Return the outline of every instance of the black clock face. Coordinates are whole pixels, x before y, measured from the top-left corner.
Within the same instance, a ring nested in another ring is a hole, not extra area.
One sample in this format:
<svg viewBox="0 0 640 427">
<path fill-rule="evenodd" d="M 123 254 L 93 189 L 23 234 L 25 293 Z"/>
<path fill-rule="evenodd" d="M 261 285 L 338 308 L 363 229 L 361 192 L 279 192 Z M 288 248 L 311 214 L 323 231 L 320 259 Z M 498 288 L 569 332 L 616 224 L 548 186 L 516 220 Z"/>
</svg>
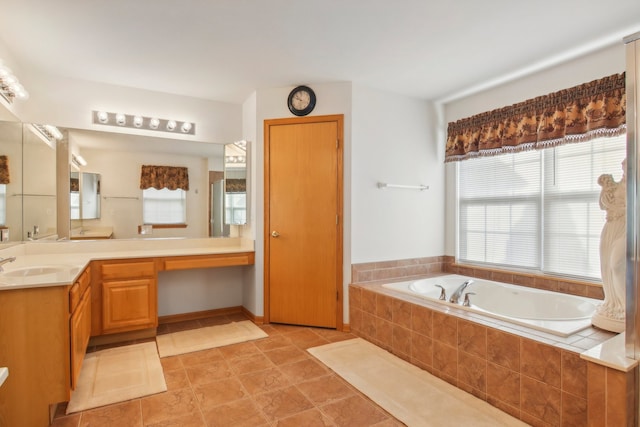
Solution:
<svg viewBox="0 0 640 427">
<path fill-rule="evenodd" d="M 301 116 L 307 115 L 315 108 L 316 98 L 314 91 L 310 88 L 306 86 L 298 86 L 290 92 L 288 99 L 288 108 L 294 115 Z"/>
</svg>

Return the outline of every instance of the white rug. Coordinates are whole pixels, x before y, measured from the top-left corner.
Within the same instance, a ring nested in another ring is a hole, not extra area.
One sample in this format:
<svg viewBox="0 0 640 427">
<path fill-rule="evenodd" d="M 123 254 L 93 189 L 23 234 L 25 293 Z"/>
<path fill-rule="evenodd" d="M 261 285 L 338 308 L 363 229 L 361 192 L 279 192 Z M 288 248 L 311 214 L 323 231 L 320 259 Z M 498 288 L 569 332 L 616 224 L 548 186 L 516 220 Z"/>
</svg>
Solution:
<svg viewBox="0 0 640 427">
<path fill-rule="evenodd" d="M 155 342 L 144 343 L 108 349 L 86 354 L 83 363 L 76 388 L 73 392 L 66 410 L 67 414 L 162 392 L 167 390 L 162 368 Z"/>
<path fill-rule="evenodd" d="M 465 426 L 483 427 L 512 426 L 526 426 L 526 424 L 488 404 L 378 347 L 359 338 L 307 349 L 310 353 L 396 418 L 409 426 L 450 426 L 454 427 Z"/>
<path fill-rule="evenodd" d="M 218 325 L 202 328 L 160 335 L 156 337 L 160 357 L 165 357 L 208 349 L 242 342 L 267 337 L 268 335 L 251 321 L 248 320 L 221 325 Z"/>
</svg>

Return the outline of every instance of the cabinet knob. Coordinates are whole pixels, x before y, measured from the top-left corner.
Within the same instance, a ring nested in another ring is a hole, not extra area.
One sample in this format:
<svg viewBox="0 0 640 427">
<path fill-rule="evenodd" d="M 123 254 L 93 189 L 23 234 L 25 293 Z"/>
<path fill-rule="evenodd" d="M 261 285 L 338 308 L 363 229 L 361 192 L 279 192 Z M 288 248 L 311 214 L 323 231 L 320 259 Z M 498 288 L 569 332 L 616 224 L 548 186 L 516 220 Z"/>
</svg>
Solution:
<svg viewBox="0 0 640 427">
<path fill-rule="evenodd" d="M 277 231 L 273 230 L 275 231 L 272 231 L 271 236 L 275 238 L 279 237 L 280 235 Z"/>
</svg>

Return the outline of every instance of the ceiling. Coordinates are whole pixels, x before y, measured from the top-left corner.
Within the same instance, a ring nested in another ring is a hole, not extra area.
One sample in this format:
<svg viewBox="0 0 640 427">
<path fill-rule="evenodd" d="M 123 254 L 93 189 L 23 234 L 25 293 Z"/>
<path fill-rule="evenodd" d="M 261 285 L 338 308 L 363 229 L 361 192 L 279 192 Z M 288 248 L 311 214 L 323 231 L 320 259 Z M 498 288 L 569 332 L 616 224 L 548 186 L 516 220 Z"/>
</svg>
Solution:
<svg viewBox="0 0 640 427">
<path fill-rule="evenodd" d="M 640 31 L 640 1 L 542 0 L 531 2 L 512 0 L 211 0 L 2 0 L 2 20 L 0 38 L 22 67 L 34 67 L 57 75 L 219 101 L 242 103 L 255 89 L 347 81 L 386 91 L 423 99 L 442 100 L 483 84 L 544 62 L 550 58 L 562 59 L 584 49 L 594 49 L 621 42 L 622 37 Z"/>
</svg>

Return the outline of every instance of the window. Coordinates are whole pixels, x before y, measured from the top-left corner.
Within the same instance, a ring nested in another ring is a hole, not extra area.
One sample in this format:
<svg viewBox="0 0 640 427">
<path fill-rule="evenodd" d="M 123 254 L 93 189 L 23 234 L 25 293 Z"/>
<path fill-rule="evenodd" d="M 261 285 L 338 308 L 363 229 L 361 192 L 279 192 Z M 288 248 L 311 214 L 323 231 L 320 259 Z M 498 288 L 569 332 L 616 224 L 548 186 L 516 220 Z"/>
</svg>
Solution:
<svg viewBox="0 0 640 427">
<path fill-rule="evenodd" d="M 600 237 L 606 214 L 599 207 L 600 187 L 596 181 L 601 174 L 612 174 L 617 182 L 622 176 L 622 162 L 626 155 L 626 135 L 602 138 L 586 142 L 563 145 L 548 149 L 472 159 L 458 163 L 458 261 L 531 270 L 590 279 L 600 279 L 599 246 Z"/>
<path fill-rule="evenodd" d="M 153 188 L 143 189 L 143 222 L 146 224 L 186 224 L 186 191 L 181 189 L 173 190 L 169 190 L 166 188 L 159 190 Z"/>
<path fill-rule="evenodd" d="M 225 224 L 246 224 L 246 193 L 225 193 Z"/>
</svg>

